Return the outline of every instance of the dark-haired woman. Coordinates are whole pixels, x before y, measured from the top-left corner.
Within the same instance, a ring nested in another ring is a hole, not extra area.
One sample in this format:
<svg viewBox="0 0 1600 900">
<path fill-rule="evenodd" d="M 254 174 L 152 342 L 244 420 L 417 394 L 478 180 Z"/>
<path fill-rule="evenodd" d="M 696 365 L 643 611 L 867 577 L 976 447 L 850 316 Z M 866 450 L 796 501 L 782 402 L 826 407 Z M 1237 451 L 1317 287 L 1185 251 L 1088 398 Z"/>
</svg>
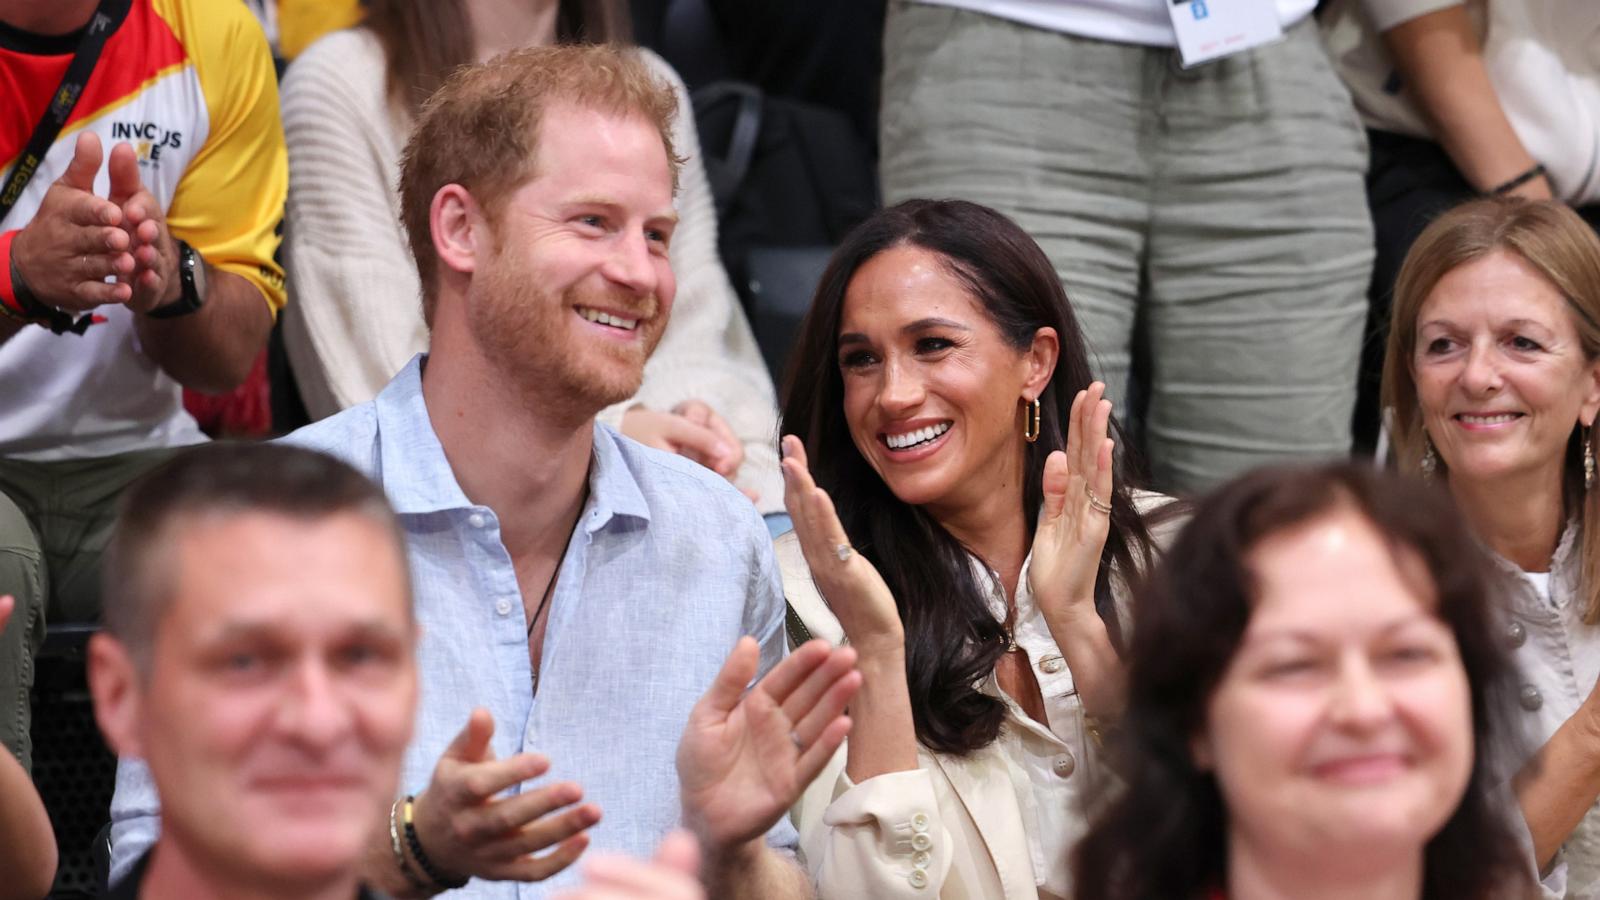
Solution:
<svg viewBox="0 0 1600 900">
<path fill-rule="evenodd" d="M 283 114 L 290 169 L 285 259 L 295 310 L 284 318 L 286 345 L 309 412 L 316 419 L 370 399 L 429 342 L 417 272 L 398 217 L 399 155 L 418 108 L 451 70 L 517 48 L 575 41 L 625 42 L 629 33 L 627 3 L 614 0 L 368 0 L 362 26 L 327 35 L 291 64 L 283 82 Z M 781 487 L 772 437 L 776 413 L 772 383 L 717 253 L 716 217 L 686 91 L 676 73 L 659 56 L 640 50 L 660 78 L 673 86 L 681 100 L 672 142 L 686 159 L 675 204 L 680 220 L 669 251 L 678 289 L 670 321 L 636 395 L 603 411 L 598 419 L 641 442 L 691 458 L 723 475 L 751 494 L 764 514 L 781 513 Z"/>
<path fill-rule="evenodd" d="M 1238 479 L 1202 501 L 1135 604 L 1119 767 L 1127 783 L 1077 848 L 1077 889 L 1080 900 L 1516 900 L 1537 895 L 1516 834 L 1514 801 L 1501 788 L 1506 772 L 1493 770 L 1513 694 L 1510 663 L 1495 628 L 1486 563 L 1466 528 L 1440 496 L 1414 480 L 1340 464 L 1324 468 L 1264 470 Z"/>
<path fill-rule="evenodd" d="M 1113 453 L 1117 428 L 1101 384 L 1093 383 L 1078 326 L 1049 260 L 1019 227 L 991 209 L 959 201 L 909 201 L 876 214 L 845 239 L 823 276 L 794 353 L 783 412 L 786 500 L 796 528 L 777 545 L 787 598 L 810 633 L 854 645 L 865 679 L 852 710 L 852 739 L 799 806 L 802 851 L 821 897 L 1071 898 L 1068 851 L 1084 827 L 1089 789 L 1101 776 L 1096 733 L 1118 716 L 1122 701 L 1118 606 L 1123 580 L 1149 561 L 1150 533 Z"/>
</svg>

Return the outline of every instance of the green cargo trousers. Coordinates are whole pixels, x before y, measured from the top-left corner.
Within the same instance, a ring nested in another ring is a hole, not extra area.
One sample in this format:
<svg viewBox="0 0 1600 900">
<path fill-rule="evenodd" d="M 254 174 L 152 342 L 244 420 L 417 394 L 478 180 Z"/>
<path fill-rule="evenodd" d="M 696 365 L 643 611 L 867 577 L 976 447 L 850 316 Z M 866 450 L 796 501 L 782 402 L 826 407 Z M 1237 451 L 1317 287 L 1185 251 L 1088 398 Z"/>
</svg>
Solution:
<svg viewBox="0 0 1600 900">
<path fill-rule="evenodd" d="M 34 661 L 45 636 L 46 622 L 98 622 L 101 610 L 100 557 L 109 539 L 119 497 L 131 482 L 178 451 L 174 449 L 155 449 L 98 458 L 42 462 L 0 458 L 0 595 L 11 594 L 17 599 L 9 625 L 0 636 L 0 740 L 31 773 L 32 761 L 29 696 L 34 680 Z"/>
</svg>

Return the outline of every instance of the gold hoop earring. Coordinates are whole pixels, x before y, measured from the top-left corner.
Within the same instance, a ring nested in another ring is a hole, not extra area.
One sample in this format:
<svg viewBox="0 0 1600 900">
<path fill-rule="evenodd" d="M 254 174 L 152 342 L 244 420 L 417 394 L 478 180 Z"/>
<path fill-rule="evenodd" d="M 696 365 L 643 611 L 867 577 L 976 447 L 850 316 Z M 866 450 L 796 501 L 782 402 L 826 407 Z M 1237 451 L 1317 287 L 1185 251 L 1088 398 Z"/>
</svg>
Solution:
<svg viewBox="0 0 1600 900">
<path fill-rule="evenodd" d="M 1041 413 L 1039 400 L 1035 397 L 1025 409 L 1025 426 L 1023 434 L 1026 441 L 1030 443 L 1035 442 L 1040 435 Z"/>
</svg>

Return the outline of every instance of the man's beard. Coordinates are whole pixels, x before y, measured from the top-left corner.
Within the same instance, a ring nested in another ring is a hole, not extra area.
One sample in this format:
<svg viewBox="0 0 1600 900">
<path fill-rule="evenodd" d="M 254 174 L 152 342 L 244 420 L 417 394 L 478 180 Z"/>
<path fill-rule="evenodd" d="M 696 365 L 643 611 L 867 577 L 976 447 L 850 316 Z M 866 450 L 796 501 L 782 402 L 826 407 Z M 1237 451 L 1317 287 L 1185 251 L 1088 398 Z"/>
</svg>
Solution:
<svg viewBox="0 0 1600 900">
<path fill-rule="evenodd" d="M 587 291 L 578 286 L 568 287 L 558 298 L 536 286 L 534 279 L 503 259 L 491 269 L 472 307 L 471 329 L 486 357 L 531 409 L 543 415 L 567 415 L 579 420 L 590 418 L 606 407 L 634 396 L 642 381 L 644 364 L 660 339 L 663 325 L 655 319 L 660 305 L 653 294 L 642 299 L 623 292 Z M 573 343 L 570 338 L 575 305 L 636 314 L 640 333 L 634 342 L 623 346 L 596 335 Z"/>
</svg>

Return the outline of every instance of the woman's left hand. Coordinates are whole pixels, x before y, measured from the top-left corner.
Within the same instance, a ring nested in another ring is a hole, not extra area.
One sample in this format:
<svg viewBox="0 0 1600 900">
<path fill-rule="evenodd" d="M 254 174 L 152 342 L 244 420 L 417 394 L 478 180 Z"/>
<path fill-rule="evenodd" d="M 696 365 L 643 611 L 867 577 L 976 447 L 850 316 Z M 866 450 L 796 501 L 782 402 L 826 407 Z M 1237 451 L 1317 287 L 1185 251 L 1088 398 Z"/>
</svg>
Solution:
<svg viewBox="0 0 1600 900">
<path fill-rule="evenodd" d="M 1103 398 L 1105 385 L 1097 381 L 1076 396 L 1070 409 L 1065 451 L 1054 451 L 1047 459 L 1043 475 L 1043 513 L 1034 538 L 1028 582 L 1040 610 L 1048 617 L 1083 613 L 1094 614 L 1094 592 L 1101 556 L 1110 528 L 1109 506 L 1114 488 L 1112 465 L 1114 442 L 1108 435 L 1112 402 Z"/>
</svg>

